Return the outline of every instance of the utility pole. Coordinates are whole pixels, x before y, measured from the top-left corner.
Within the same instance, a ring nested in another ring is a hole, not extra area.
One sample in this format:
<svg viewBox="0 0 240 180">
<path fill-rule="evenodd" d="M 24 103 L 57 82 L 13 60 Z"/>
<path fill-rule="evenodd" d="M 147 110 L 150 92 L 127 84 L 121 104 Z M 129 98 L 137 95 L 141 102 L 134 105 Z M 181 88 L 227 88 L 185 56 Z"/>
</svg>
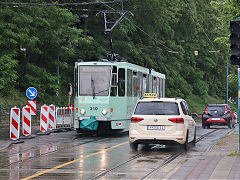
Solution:
<svg viewBox="0 0 240 180">
<path fill-rule="evenodd" d="M 226 104 L 228 104 L 228 63 L 226 63 Z"/>
</svg>

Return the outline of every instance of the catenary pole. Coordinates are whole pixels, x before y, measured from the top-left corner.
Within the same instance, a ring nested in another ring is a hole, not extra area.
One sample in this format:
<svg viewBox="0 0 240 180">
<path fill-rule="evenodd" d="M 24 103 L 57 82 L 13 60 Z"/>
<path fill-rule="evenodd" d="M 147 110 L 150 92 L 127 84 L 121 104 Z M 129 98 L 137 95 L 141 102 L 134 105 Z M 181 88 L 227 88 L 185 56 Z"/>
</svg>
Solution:
<svg viewBox="0 0 240 180">
<path fill-rule="evenodd" d="M 226 63 L 226 104 L 228 104 L 228 63 Z"/>
<path fill-rule="evenodd" d="M 240 110 L 240 66 L 238 66 L 238 126 L 239 124 Z M 240 127 L 239 129 L 239 153 L 240 151 Z"/>
</svg>

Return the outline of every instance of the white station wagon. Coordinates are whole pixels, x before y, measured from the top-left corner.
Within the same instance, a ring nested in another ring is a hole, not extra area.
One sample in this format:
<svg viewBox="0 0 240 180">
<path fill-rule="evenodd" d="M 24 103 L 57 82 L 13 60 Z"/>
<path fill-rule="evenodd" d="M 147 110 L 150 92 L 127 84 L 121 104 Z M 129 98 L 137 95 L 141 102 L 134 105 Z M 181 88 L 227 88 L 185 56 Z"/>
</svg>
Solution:
<svg viewBox="0 0 240 180">
<path fill-rule="evenodd" d="M 130 146 L 133 150 L 137 150 L 139 144 L 166 144 L 164 145 L 173 144 L 179 144 L 184 150 L 188 150 L 190 141 L 195 147 L 196 139 L 196 124 L 193 118 L 197 117 L 197 114 L 190 114 L 188 106 L 185 100 L 181 98 L 154 98 L 144 98 L 138 101 L 135 108 L 132 116 L 131 121 L 129 132 L 129 140 Z M 148 97 L 150 95 L 153 93 L 148 93 Z"/>
</svg>

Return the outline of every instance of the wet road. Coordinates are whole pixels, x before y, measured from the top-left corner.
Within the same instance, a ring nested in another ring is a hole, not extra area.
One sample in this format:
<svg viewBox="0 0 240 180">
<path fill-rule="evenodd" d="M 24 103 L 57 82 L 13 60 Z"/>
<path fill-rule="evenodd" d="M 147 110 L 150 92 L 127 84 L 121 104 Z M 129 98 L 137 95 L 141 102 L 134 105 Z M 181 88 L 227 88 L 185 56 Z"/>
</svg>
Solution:
<svg viewBox="0 0 240 180">
<path fill-rule="evenodd" d="M 179 154 L 173 162 L 165 163 L 175 155 L 181 151 L 178 147 L 167 147 L 158 145 L 150 146 L 140 146 L 137 152 L 130 151 L 128 141 L 128 133 L 119 133 L 115 135 L 101 137 L 97 137 L 93 135 L 87 135 L 77 134 L 73 131 L 59 133 L 55 133 L 45 136 L 38 136 L 33 139 L 28 139 L 22 144 L 11 145 L 8 149 L 0 151 L 0 179 L 29 179 L 33 178 L 42 179 L 154 179 L 158 179 L 170 176 L 175 167 L 182 164 L 181 159 L 197 155 L 208 151 L 217 140 L 219 138 L 225 135 L 231 130 L 226 127 L 216 127 L 216 129 L 202 129 L 199 125 L 197 128 L 197 138 L 201 137 L 195 147 L 193 147 L 186 153 Z M 212 132 L 204 138 L 202 135 Z"/>
</svg>

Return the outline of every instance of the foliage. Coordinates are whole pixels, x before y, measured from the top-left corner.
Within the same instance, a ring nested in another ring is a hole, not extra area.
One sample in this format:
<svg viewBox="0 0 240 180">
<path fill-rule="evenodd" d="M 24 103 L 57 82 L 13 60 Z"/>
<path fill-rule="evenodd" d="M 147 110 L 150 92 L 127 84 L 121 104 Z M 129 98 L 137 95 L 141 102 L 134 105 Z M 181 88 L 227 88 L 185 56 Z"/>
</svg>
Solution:
<svg viewBox="0 0 240 180">
<path fill-rule="evenodd" d="M 209 95 L 225 98 L 225 68 L 229 55 L 229 21 L 239 16 L 239 4 L 237 0 L 220 0 L 185 1 L 179 0 L 172 1 L 166 0 L 134 0 L 125 2 L 124 9 L 131 11 L 135 16 L 129 16 L 120 23 L 114 30 L 112 34 L 114 51 L 132 63 L 151 68 L 166 74 L 166 96 L 171 97 L 180 96 L 189 100 L 193 96 L 198 96 L 203 99 Z M 15 88 L 23 93 L 30 86 L 38 87 L 39 101 L 54 100 L 57 89 L 60 94 L 59 101 L 64 101 L 67 93 L 67 84 L 73 81 L 73 66 L 76 59 L 93 60 L 104 57 L 106 53 L 110 53 L 108 38 L 104 32 L 104 21 L 102 15 L 96 16 L 98 10 L 120 9 L 118 4 L 110 5 L 68 6 L 20 6 L 16 7 L 4 5 L 0 6 L 0 91 L 2 95 L 8 93 L 8 88 Z M 229 92 L 232 98 L 235 94 L 236 79 L 234 67 L 230 66 L 229 85 Z M 75 0 L 59 0 L 55 1 L 49 0 L 48 3 L 82 2 Z M 113 15 L 110 20 L 117 20 L 121 15 Z M 31 0 L 31 2 L 46 3 L 42 0 Z M 196 50 L 200 53 L 197 57 L 193 54 Z M 60 75 L 56 71 L 56 67 L 60 67 Z M 217 50 L 221 53 L 210 53 Z M 86 0 L 85 2 L 93 2 L 93 0 Z"/>
<path fill-rule="evenodd" d="M 65 90 L 65 87 L 61 88 L 56 80 L 62 76 L 64 76 L 64 72 L 58 77 L 56 73 L 56 66 L 61 66 L 61 64 L 72 64 L 71 58 L 76 58 L 79 53 L 77 48 L 89 42 L 82 36 L 82 30 L 75 27 L 75 25 L 78 21 L 77 16 L 73 15 L 68 9 L 51 6 L 0 6 L 0 28 L 1 32 L 0 41 L 0 64 L 2 65 L 0 68 L 0 93 L 4 94 L 9 87 L 16 88 L 23 92 L 30 86 L 35 86 L 38 90 L 38 99 L 43 100 L 54 94 L 57 88 Z M 62 61 L 59 65 L 56 59 L 59 55 Z M 42 2 L 39 0 L 35 0 L 31 2 Z M 68 81 L 73 78 L 70 77 L 66 80 Z M 74 70 L 67 70 L 71 72 Z"/>
</svg>

